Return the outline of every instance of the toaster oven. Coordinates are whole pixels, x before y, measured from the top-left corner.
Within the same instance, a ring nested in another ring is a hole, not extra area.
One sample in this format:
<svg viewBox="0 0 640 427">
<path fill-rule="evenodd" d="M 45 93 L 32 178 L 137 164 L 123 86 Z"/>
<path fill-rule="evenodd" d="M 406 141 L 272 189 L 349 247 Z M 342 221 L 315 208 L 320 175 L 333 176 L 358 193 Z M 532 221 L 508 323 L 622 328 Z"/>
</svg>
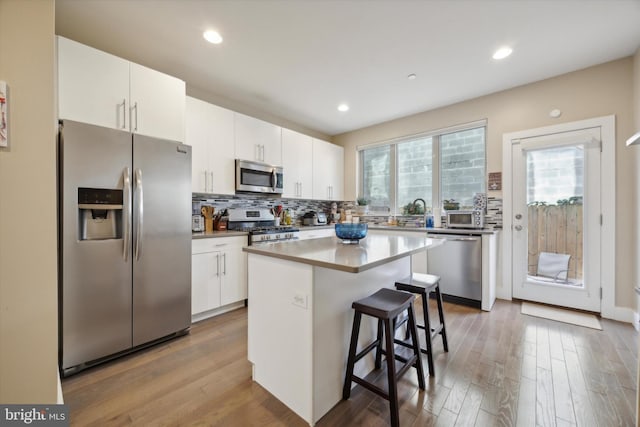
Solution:
<svg viewBox="0 0 640 427">
<path fill-rule="evenodd" d="M 446 212 L 447 228 L 481 229 L 484 228 L 484 213 L 480 210 L 454 210 Z"/>
</svg>

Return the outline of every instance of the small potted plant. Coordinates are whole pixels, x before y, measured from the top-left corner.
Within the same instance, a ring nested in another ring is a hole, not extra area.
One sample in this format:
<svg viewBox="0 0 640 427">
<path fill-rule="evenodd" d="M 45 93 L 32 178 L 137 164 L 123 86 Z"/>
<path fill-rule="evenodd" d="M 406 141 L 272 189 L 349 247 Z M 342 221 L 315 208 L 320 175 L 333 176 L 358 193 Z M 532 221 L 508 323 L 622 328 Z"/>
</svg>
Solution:
<svg viewBox="0 0 640 427">
<path fill-rule="evenodd" d="M 364 215 L 368 214 L 368 206 L 369 202 L 366 198 L 362 197 L 358 197 L 360 198 L 357 198 L 357 203 L 358 207 L 357 208 L 357 213 L 360 215 Z"/>
<path fill-rule="evenodd" d="M 459 210 L 460 205 L 461 204 L 453 199 L 449 199 L 451 200 L 444 200 L 443 203 L 443 209 L 446 210 Z"/>
</svg>

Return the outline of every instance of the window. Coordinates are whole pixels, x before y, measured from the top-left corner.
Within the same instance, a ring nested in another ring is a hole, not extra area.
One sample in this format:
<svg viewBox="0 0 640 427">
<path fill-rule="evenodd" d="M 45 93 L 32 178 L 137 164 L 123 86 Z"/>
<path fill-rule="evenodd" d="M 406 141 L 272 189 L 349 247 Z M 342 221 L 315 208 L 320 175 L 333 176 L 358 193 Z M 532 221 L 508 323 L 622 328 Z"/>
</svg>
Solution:
<svg viewBox="0 0 640 427">
<path fill-rule="evenodd" d="M 391 194 L 390 186 L 391 170 L 390 164 L 391 154 L 390 146 L 384 146 L 362 151 L 363 164 L 364 186 L 361 192 L 365 198 L 369 200 L 371 205 L 376 206 L 390 206 Z"/>
<path fill-rule="evenodd" d="M 466 126 L 404 138 L 370 148 L 360 147 L 360 195 L 369 200 L 373 210 L 389 209 L 391 213 L 402 214 L 403 208 L 418 198 L 425 200 L 427 207 L 437 211 L 441 208 L 441 200 L 452 199 L 460 202 L 461 208 L 473 206 L 473 194 L 485 191 L 485 137 L 486 125 L 484 121 Z"/>
</svg>

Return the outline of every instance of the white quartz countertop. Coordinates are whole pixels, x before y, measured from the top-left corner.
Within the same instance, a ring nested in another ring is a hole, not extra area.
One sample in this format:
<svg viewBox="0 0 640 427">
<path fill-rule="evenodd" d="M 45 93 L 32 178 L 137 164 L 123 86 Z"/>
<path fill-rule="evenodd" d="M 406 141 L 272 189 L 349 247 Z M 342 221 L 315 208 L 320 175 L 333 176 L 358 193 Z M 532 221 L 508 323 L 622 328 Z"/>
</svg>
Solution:
<svg viewBox="0 0 640 427">
<path fill-rule="evenodd" d="M 358 273 L 442 244 L 445 240 L 430 238 L 420 235 L 412 236 L 370 234 L 356 244 L 345 244 L 335 236 L 315 239 L 260 244 L 242 248 L 245 252 L 307 264 L 332 269 L 353 273 Z"/>
<path fill-rule="evenodd" d="M 412 227 L 393 226 L 383 225 L 373 225 L 371 224 L 367 227 L 371 230 L 407 231 L 434 234 L 447 234 L 470 235 L 496 234 L 500 232 L 500 229 L 487 228 L 481 229 L 468 229 L 446 228 L 434 228 Z"/>
</svg>

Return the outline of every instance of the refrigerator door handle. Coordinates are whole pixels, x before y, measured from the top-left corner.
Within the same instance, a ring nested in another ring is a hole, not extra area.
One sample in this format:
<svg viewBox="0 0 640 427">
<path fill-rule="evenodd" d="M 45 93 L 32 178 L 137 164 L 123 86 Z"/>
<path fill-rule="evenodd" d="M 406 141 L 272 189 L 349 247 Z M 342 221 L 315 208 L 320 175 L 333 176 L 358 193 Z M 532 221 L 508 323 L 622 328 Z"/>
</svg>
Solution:
<svg viewBox="0 0 640 427">
<path fill-rule="evenodd" d="M 123 243 L 123 258 L 125 262 L 128 261 L 131 242 L 130 244 L 131 230 L 131 218 L 132 214 L 131 201 L 131 187 L 130 170 L 128 167 L 123 170 L 124 204 L 124 220 Z"/>
<path fill-rule="evenodd" d="M 136 260 L 139 260 L 141 255 L 142 247 L 143 218 L 143 196 L 142 173 L 141 169 L 135 169 L 135 183 L 136 205 L 138 210 L 137 219 L 136 236 L 134 248 L 134 255 Z"/>
</svg>

